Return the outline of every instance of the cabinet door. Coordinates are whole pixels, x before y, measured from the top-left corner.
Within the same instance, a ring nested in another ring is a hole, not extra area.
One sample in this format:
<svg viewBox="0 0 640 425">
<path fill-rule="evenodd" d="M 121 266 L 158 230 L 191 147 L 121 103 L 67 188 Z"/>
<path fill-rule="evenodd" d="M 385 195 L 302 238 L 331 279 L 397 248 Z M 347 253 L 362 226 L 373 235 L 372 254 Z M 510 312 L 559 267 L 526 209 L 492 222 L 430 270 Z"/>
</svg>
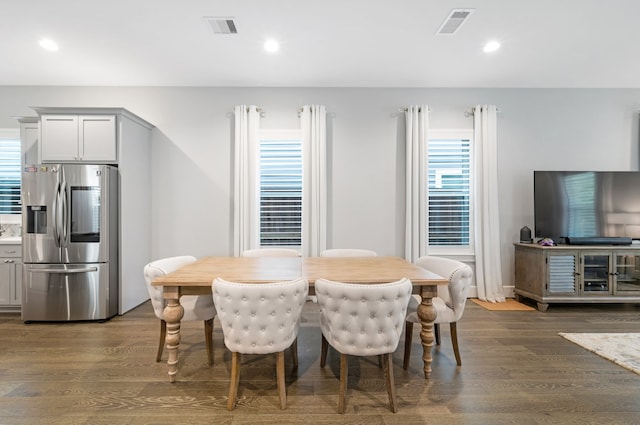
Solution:
<svg viewBox="0 0 640 425">
<path fill-rule="evenodd" d="M 18 261 L 14 265 L 14 276 L 12 296 L 11 300 L 11 304 L 16 305 L 21 305 L 22 291 L 23 264 Z"/>
<path fill-rule="evenodd" d="M 116 120 L 115 116 L 89 116 L 79 116 L 79 155 L 82 161 L 103 162 L 116 162 Z"/>
<path fill-rule="evenodd" d="M 15 279 L 15 269 L 14 264 L 9 262 L 5 259 L 0 259 L 0 305 L 12 305 L 12 287 L 14 283 Z"/>
<path fill-rule="evenodd" d="M 614 295 L 638 295 L 640 292 L 640 253 L 628 252 L 615 253 L 614 286 Z"/>
<path fill-rule="evenodd" d="M 612 294 L 612 289 L 611 281 L 612 279 L 612 252 L 591 252 L 582 254 L 582 266 L 583 272 L 582 295 L 595 295 Z"/>
<path fill-rule="evenodd" d="M 20 133 L 21 142 L 22 164 L 36 164 L 40 163 L 38 156 L 38 147 L 37 143 L 39 135 L 39 129 L 37 121 L 32 123 L 21 123 Z"/>
<path fill-rule="evenodd" d="M 43 115 L 41 118 L 41 131 L 40 152 L 41 162 L 74 161 L 78 159 L 78 117 L 74 115 Z"/>
<path fill-rule="evenodd" d="M 546 289 L 547 295 L 558 294 L 578 294 L 578 255 L 576 252 L 554 253 L 549 252 L 547 259 L 547 268 L 548 272 Z"/>
</svg>

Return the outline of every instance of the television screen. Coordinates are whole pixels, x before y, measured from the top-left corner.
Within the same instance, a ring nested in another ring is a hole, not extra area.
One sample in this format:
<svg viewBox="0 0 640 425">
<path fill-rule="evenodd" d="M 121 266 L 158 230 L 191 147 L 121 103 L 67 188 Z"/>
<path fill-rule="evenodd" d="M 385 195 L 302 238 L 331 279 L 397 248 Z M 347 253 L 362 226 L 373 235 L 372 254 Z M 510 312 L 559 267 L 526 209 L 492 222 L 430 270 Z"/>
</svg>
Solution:
<svg viewBox="0 0 640 425">
<path fill-rule="evenodd" d="M 558 243 L 563 243 L 562 239 L 568 237 L 625 237 L 640 240 L 640 172 L 548 171 L 534 171 L 534 192 L 535 236 L 539 238 L 551 238 Z"/>
</svg>

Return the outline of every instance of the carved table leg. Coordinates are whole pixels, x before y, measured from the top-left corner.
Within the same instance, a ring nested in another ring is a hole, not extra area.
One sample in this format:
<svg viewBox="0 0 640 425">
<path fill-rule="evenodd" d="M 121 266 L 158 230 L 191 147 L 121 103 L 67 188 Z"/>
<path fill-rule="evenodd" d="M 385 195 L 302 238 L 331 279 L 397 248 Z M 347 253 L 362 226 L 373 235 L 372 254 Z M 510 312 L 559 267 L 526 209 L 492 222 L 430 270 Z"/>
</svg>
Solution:
<svg viewBox="0 0 640 425">
<path fill-rule="evenodd" d="M 434 321 L 438 313 L 432 303 L 432 299 L 436 294 L 436 287 L 421 287 L 421 294 L 422 300 L 417 310 L 418 315 L 421 321 L 422 328 L 421 329 L 420 335 L 423 347 L 423 358 L 425 379 L 429 378 L 431 372 L 432 354 L 432 349 L 434 341 Z"/>
<path fill-rule="evenodd" d="M 170 382 L 175 382 L 177 373 L 178 355 L 178 349 L 180 341 L 180 322 L 184 314 L 184 310 L 179 301 L 179 288 L 176 295 L 168 294 L 167 288 L 165 288 L 165 297 L 167 301 L 163 314 L 164 319 L 167 325 L 167 334 L 166 339 L 168 354 L 168 359 L 167 364 L 169 369 L 168 374 L 169 374 Z"/>
</svg>

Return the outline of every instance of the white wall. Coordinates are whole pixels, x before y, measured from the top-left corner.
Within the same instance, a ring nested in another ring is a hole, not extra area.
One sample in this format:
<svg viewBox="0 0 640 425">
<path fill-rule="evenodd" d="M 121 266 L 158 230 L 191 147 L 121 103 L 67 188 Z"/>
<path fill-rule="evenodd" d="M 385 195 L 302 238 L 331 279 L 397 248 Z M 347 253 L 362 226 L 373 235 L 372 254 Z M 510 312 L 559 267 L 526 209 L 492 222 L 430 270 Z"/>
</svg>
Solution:
<svg viewBox="0 0 640 425">
<path fill-rule="evenodd" d="M 463 114 L 475 104 L 496 104 L 501 111 L 498 118 L 501 237 L 504 286 L 513 286 L 513 246 L 523 225 L 533 228 L 532 170 L 536 169 L 581 170 L 639 170 L 638 113 L 640 109 L 640 90 L 578 89 L 410 89 L 324 88 L 230 88 L 0 87 L 0 128 L 18 127 L 14 117 L 35 115 L 29 106 L 67 106 L 124 107 L 155 125 L 152 138 L 152 194 L 153 256 L 158 257 L 188 253 L 198 256 L 230 254 L 230 212 L 233 106 L 237 104 L 254 104 L 262 107 L 266 114 L 261 124 L 265 128 L 295 128 L 300 124 L 296 113 L 303 104 L 325 104 L 329 112 L 330 224 L 329 245 L 333 247 L 358 247 L 372 249 L 383 255 L 403 255 L 403 195 L 399 179 L 402 175 L 402 116 L 398 109 L 413 104 L 427 104 L 431 107 L 430 122 L 431 128 L 472 128 L 472 119 Z"/>
</svg>

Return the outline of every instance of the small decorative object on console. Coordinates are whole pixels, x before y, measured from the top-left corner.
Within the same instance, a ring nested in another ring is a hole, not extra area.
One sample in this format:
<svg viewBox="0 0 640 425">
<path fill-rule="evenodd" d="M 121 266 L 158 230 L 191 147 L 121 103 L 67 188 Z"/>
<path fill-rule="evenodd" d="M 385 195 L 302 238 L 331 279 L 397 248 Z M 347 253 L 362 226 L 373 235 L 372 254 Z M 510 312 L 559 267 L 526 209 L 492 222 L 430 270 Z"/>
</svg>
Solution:
<svg viewBox="0 0 640 425">
<path fill-rule="evenodd" d="M 550 238 L 542 238 L 538 243 L 539 245 L 544 246 L 554 246 L 557 244 Z"/>
</svg>

